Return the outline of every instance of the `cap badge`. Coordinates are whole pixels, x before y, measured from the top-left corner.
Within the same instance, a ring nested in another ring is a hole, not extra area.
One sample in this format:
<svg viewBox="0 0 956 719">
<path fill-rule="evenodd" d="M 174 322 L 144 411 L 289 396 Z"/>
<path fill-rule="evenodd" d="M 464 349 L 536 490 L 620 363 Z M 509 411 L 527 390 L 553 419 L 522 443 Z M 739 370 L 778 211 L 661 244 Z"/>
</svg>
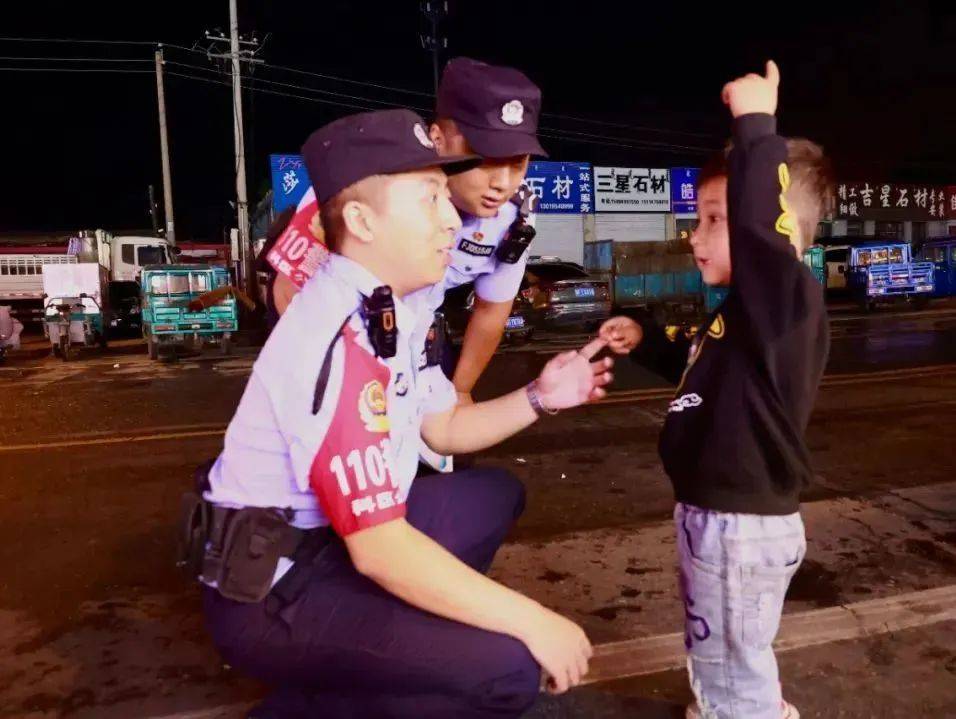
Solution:
<svg viewBox="0 0 956 719">
<path fill-rule="evenodd" d="M 416 123 L 414 126 L 414 135 L 421 145 L 429 149 L 434 149 L 435 145 L 429 137 L 421 123 Z"/>
<path fill-rule="evenodd" d="M 481 231 L 477 231 L 473 233 L 473 239 L 478 242 L 482 241 L 484 239 L 484 235 Z"/>
<path fill-rule="evenodd" d="M 517 126 L 523 124 L 524 106 L 519 100 L 513 100 L 503 105 L 501 113 L 501 120 L 506 124 L 510 126 Z"/>
</svg>

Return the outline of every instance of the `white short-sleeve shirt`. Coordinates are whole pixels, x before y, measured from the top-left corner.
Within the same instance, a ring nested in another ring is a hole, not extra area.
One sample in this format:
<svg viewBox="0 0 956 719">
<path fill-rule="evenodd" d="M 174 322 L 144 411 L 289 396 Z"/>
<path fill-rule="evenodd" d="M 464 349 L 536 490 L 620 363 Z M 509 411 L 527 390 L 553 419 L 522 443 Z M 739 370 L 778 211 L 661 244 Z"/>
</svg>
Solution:
<svg viewBox="0 0 956 719">
<path fill-rule="evenodd" d="M 226 506 L 290 507 L 296 511 L 293 524 L 305 528 L 330 525 L 342 536 L 404 515 L 406 499 L 417 470 L 422 416 L 452 409 L 457 399 L 454 388 L 438 367 L 423 367 L 424 319 L 430 312 L 424 291 L 396 300 L 397 352 L 393 358 L 376 358 L 360 311 L 361 299 L 382 284 L 361 265 L 334 253 L 294 299 L 260 354 L 235 415 L 228 428 L 223 450 L 210 473 L 209 501 Z M 326 390 L 317 400 L 316 387 L 327 353 L 329 357 Z"/>
<path fill-rule="evenodd" d="M 518 207 L 510 201 L 501 207 L 496 216 L 489 218 L 478 218 L 461 212 L 462 226 L 456 235 L 454 248 L 451 253 L 451 264 L 445 276 L 445 290 L 474 281 L 477 296 L 488 302 L 503 302 L 512 300 L 517 295 L 524 273 L 529 253 L 527 249 L 519 260 L 512 264 L 501 262 L 496 257 L 497 250 L 518 214 Z M 533 226 L 534 212 L 525 220 Z"/>
</svg>

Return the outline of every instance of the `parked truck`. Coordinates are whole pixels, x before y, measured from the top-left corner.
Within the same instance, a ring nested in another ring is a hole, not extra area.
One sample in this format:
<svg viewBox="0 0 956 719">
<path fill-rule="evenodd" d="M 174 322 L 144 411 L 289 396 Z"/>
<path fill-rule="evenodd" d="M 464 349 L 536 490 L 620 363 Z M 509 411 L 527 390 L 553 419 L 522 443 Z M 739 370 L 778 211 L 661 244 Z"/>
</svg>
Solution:
<svg viewBox="0 0 956 719">
<path fill-rule="evenodd" d="M 585 244 L 585 266 L 590 272 L 605 275 L 612 289 L 612 301 L 615 309 L 640 309 L 650 314 L 662 325 L 690 324 L 699 320 L 704 311 L 704 287 L 691 255 L 675 242 L 620 242 L 605 240 Z"/>
<path fill-rule="evenodd" d="M 98 345 L 102 348 L 106 348 L 107 338 L 106 333 L 111 315 L 109 304 L 107 271 L 105 267 L 93 262 L 62 265 L 46 265 L 43 270 L 45 310 L 44 317 L 44 333 L 51 345 L 53 354 L 66 361 L 72 357 L 77 348 Z"/>
<path fill-rule="evenodd" d="M 873 240 L 851 246 L 847 273 L 847 287 L 852 297 L 868 310 L 874 309 L 877 304 L 908 300 L 918 306 L 924 305 L 935 292 L 934 283 L 935 266 L 931 261 L 913 261 L 910 247 L 907 243 L 890 241 Z"/>
<path fill-rule="evenodd" d="M 106 270 L 109 283 L 135 283 L 143 266 L 151 264 L 168 264 L 174 260 L 175 250 L 165 238 L 138 236 L 115 236 L 104 230 L 84 232 L 62 244 L 37 246 L 0 246 L 0 304 L 11 306 L 11 314 L 22 322 L 40 322 L 44 312 L 43 266 L 48 265 L 71 264 L 87 262 L 97 263 Z M 138 310 L 131 304 L 129 312 Z"/>
<path fill-rule="evenodd" d="M 589 272 L 606 278 L 612 289 L 612 304 L 615 310 L 638 310 L 652 316 L 658 324 L 669 326 L 693 326 L 699 323 L 722 303 L 727 294 L 727 288 L 709 287 L 704 283 L 691 254 L 684 245 L 676 241 L 662 242 L 620 242 L 605 240 L 585 244 L 585 267 Z M 815 244 L 804 253 L 803 260 L 820 284 L 823 293 L 826 282 L 823 248 Z"/>
</svg>

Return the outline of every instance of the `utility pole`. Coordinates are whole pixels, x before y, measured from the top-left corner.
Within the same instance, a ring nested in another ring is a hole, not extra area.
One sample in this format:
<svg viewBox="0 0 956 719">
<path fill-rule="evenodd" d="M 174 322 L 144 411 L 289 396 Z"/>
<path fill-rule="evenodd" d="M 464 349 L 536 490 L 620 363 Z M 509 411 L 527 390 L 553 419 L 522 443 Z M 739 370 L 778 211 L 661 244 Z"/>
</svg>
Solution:
<svg viewBox="0 0 956 719">
<path fill-rule="evenodd" d="M 161 48 L 155 52 L 155 61 L 158 103 L 162 166 L 164 205 L 166 225 L 166 237 L 171 244 L 175 245 L 175 231 L 172 189 L 169 154 L 163 74 L 163 53 Z"/>
<path fill-rule="evenodd" d="M 148 191 L 147 195 L 149 212 L 152 224 L 154 235 L 159 235 L 159 225 L 158 210 L 155 198 L 155 189 L 153 184 L 148 185 Z"/>
<path fill-rule="evenodd" d="M 233 117 L 235 152 L 236 201 L 239 247 L 239 264 L 238 279 L 240 287 L 247 292 L 252 288 L 252 264 L 247 189 L 242 101 L 241 62 L 262 63 L 253 57 L 260 44 L 254 36 L 250 41 L 240 37 L 238 21 L 237 0 L 229 0 L 230 22 L 230 33 L 228 39 L 220 32 L 216 36 L 206 31 L 206 38 L 215 42 L 229 42 L 229 53 L 207 53 L 210 58 L 228 58 L 231 65 L 233 97 Z M 256 49 L 244 49 L 251 47 Z"/>
<path fill-rule="evenodd" d="M 249 290 L 250 258 L 251 245 L 249 233 L 248 208 L 243 119 L 242 110 L 241 69 L 239 58 L 239 43 L 237 5 L 237 0 L 230 0 L 230 50 L 232 65 L 233 106 L 236 170 L 236 187 L 241 276 L 240 285 L 243 290 Z"/>
<path fill-rule="evenodd" d="M 447 38 L 439 35 L 439 23 L 448 15 L 448 5 L 447 0 L 423 0 L 420 7 L 423 15 L 430 27 L 428 31 L 420 35 L 421 44 L 424 50 L 432 52 L 434 91 L 437 96 L 440 74 L 440 51 L 447 48 Z"/>
</svg>

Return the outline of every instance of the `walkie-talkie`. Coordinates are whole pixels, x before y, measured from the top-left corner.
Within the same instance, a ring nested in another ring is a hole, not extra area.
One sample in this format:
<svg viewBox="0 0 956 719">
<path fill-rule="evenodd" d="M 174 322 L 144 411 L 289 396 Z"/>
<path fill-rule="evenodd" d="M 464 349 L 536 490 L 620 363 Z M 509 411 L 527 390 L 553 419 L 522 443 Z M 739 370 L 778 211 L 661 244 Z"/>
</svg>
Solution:
<svg viewBox="0 0 956 719">
<path fill-rule="evenodd" d="M 496 252 L 496 257 L 501 263 L 514 264 L 518 262 L 531 243 L 536 234 L 535 228 L 525 223 L 523 218 L 519 216 L 509 228 L 506 236 L 500 243 Z"/>
<path fill-rule="evenodd" d="M 436 311 L 434 315 L 434 319 L 426 336 L 425 351 L 426 367 L 440 366 L 444 350 L 447 343 L 447 326 L 444 313 L 440 311 Z"/>
<path fill-rule="evenodd" d="M 395 306 L 392 291 L 389 286 L 379 286 L 373 291 L 372 296 L 363 298 L 363 316 L 365 321 L 370 342 L 377 356 L 381 358 L 390 358 L 396 355 L 397 349 L 397 331 L 395 313 Z"/>
<path fill-rule="evenodd" d="M 496 254 L 498 261 L 507 264 L 516 264 L 521 258 L 530 245 L 536 234 L 536 229 L 526 221 L 536 209 L 538 198 L 528 187 L 522 186 L 511 199 L 512 203 L 518 206 L 518 212 L 514 221 L 508 229 L 505 236 L 499 244 Z"/>
</svg>

